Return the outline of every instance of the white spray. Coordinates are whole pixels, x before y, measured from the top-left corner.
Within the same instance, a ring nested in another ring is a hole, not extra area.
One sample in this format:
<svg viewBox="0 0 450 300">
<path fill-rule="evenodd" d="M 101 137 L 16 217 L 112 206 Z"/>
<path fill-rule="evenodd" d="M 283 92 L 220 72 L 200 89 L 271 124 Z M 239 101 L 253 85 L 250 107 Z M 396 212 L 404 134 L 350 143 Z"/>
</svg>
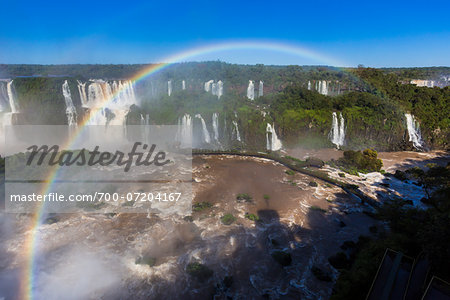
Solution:
<svg viewBox="0 0 450 300">
<path fill-rule="evenodd" d="M 217 142 L 219 139 L 219 126 L 218 117 L 218 113 L 213 113 L 212 118 L 212 123 L 214 135 L 214 138 Z"/>
<path fill-rule="evenodd" d="M 106 125 L 107 123 L 113 125 L 125 125 L 125 118 L 129 110 L 130 106 L 137 103 L 134 91 L 134 87 L 132 81 L 118 81 L 108 82 L 101 80 L 93 80 L 89 85 L 87 95 L 85 95 L 85 90 L 84 85 L 80 83 L 78 84 L 81 99 L 84 107 L 89 109 L 91 116 L 88 125 Z M 113 118 L 108 121 L 106 117 L 106 110 L 108 110 L 113 114 Z"/>
<path fill-rule="evenodd" d="M 172 92 L 172 82 L 170 79 L 168 82 L 168 96 L 171 96 Z"/>
<path fill-rule="evenodd" d="M 78 89 L 81 101 L 82 107 L 87 108 L 88 108 L 87 101 L 88 103 L 88 100 L 86 92 L 86 87 L 85 89 L 86 83 L 83 83 L 77 80 L 78 85 Z"/>
<path fill-rule="evenodd" d="M 192 119 L 190 115 L 189 114 L 185 114 L 182 118 L 179 119 L 178 124 L 178 128 L 177 139 L 180 143 L 180 147 L 183 148 L 191 148 L 192 146 Z"/>
<path fill-rule="evenodd" d="M 281 149 L 282 147 L 282 143 L 280 139 L 278 137 L 276 133 L 274 125 L 272 125 L 269 123 L 267 123 L 266 132 L 266 146 L 267 150 L 276 151 Z"/>
<path fill-rule="evenodd" d="M 0 90 L 0 154 L 4 154 L 2 151 L 7 147 L 4 144 L 5 140 L 4 131 L 4 126 L 13 125 L 14 115 L 20 113 L 18 104 L 16 100 L 15 95 L 14 89 L 12 83 L 14 81 L 7 81 L 6 85 L 0 82 L 1 89 Z M 11 111 L 5 113 L 3 111 Z"/>
<path fill-rule="evenodd" d="M 407 128 L 409 136 L 409 141 L 411 141 L 416 149 L 423 149 L 423 141 L 421 135 L 419 124 L 413 115 L 406 113 L 405 115 L 407 124 Z"/>
<path fill-rule="evenodd" d="M 237 141 L 241 142 L 241 137 L 239 131 L 238 125 L 236 120 L 233 120 L 232 122 L 233 126 L 233 130 L 232 133 L 236 138 Z"/>
<path fill-rule="evenodd" d="M 216 94 L 219 99 L 223 94 L 223 83 L 220 79 L 217 83 L 217 92 Z"/>
<path fill-rule="evenodd" d="M 207 92 L 211 92 L 211 93 L 219 98 L 223 95 L 223 83 L 220 79 L 217 83 L 213 80 L 209 80 L 209 81 L 204 83 L 204 90 Z"/>
<path fill-rule="evenodd" d="M 215 80 L 210 80 L 204 83 L 204 89 L 207 93 L 208 92 L 211 90 L 211 86 L 214 81 Z"/>
<path fill-rule="evenodd" d="M 251 100 L 254 100 L 255 96 L 254 83 L 252 80 L 249 80 L 249 84 L 247 90 L 247 98 Z"/>
<path fill-rule="evenodd" d="M 319 82 L 319 88 L 318 90 L 320 94 L 324 95 L 328 95 L 328 82 L 324 80 L 320 81 Z"/>
<path fill-rule="evenodd" d="M 195 117 L 199 119 L 201 119 L 200 120 L 202 124 L 202 132 L 203 142 L 209 144 L 211 142 L 210 135 L 207 128 L 206 124 L 204 120 L 200 114 L 196 114 Z"/>
<path fill-rule="evenodd" d="M 72 100 L 69 85 L 67 80 L 66 79 L 62 86 L 63 95 L 65 100 L 66 109 L 66 113 L 69 127 L 70 126 L 76 126 L 77 124 L 77 112 Z"/>
<path fill-rule="evenodd" d="M 7 83 L 7 91 L 9 99 L 10 109 L 11 109 L 11 113 L 18 113 L 19 111 L 18 104 L 16 101 L 14 94 L 13 86 L 12 85 L 13 81 L 12 80 Z"/>
<path fill-rule="evenodd" d="M 331 142 L 337 146 L 337 148 L 339 148 L 344 145 L 345 137 L 345 126 L 344 119 L 341 112 L 339 115 L 339 120 L 336 112 L 332 112 L 332 127 L 330 133 L 330 138 Z"/>
</svg>

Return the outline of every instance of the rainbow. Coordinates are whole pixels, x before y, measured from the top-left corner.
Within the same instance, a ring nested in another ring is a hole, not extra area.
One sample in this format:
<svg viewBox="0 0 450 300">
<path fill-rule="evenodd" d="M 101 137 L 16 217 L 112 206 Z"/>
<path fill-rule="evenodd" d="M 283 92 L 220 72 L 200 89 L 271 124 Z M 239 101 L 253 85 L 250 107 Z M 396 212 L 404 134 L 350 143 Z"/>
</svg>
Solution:
<svg viewBox="0 0 450 300">
<path fill-rule="evenodd" d="M 344 66 L 342 62 L 297 45 L 281 43 L 270 41 L 235 41 L 231 42 L 225 42 L 202 46 L 186 50 L 160 60 L 165 62 L 150 65 L 139 72 L 128 80 L 136 83 L 176 63 L 185 62 L 196 58 L 202 55 L 224 51 L 241 50 L 260 50 L 278 52 L 315 60 L 322 63 L 333 66 Z M 33 299 L 33 286 L 35 282 L 36 252 L 39 234 L 38 229 L 42 223 L 42 219 L 45 206 L 45 202 L 42 203 L 32 217 L 31 227 L 24 245 L 25 260 L 25 269 L 20 286 L 19 295 L 20 299 Z M 117 90 L 109 99 L 105 99 L 101 106 L 80 121 L 75 133 L 64 144 L 62 149 L 69 149 L 77 140 L 93 116 L 98 113 L 105 106 L 116 98 L 124 90 Z M 46 194 L 51 192 L 53 183 L 58 176 L 59 167 L 54 167 L 47 176 L 40 194 Z"/>
</svg>

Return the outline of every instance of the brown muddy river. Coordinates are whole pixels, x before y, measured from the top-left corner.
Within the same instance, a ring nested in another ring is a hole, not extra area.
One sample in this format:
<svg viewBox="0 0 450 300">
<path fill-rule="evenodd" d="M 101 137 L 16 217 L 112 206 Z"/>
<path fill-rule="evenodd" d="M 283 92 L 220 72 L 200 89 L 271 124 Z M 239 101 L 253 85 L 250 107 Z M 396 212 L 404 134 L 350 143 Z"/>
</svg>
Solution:
<svg viewBox="0 0 450 300">
<path fill-rule="evenodd" d="M 57 223 L 41 225 L 38 230 L 39 240 L 35 259 L 40 267 L 34 270 L 33 293 L 36 299 L 102 299 L 161 299 L 176 298 L 197 299 L 210 298 L 215 294 L 218 300 L 230 297 L 238 299 L 270 297 L 276 299 L 327 299 L 331 294 L 333 282 L 339 273 L 328 264 L 328 257 L 340 251 L 340 245 L 347 240 L 356 241 L 360 234 L 370 235 L 369 227 L 377 223 L 362 212 L 364 207 L 337 187 L 299 173 L 292 175 L 285 173 L 286 168 L 269 160 L 244 157 L 222 156 L 198 156 L 193 159 L 193 179 L 194 203 L 207 202 L 212 206 L 193 213 L 191 222 L 180 216 L 162 217 L 144 214 L 117 214 L 59 215 Z M 2 215 L 0 242 L 0 278 L 8 287 L 8 291 L 0 284 L 0 297 L 14 297 L 25 275 L 27 254 L 22 251 L 29 235 L 30 215 Z M 437 158 L 418 153 L 380 153 L 387 169 Z M 188 274 L 185 267 L 191 262 L 199 262 L 213 271 L 208 278 L 199 279 Z M 282 251 L 291 255 L 291 264 L 283 268 L 271 255 L 277 251 Z M 319 281 L 311 272 L 312 266 L 321 268 L 331 276 L 332 282 Z M 341 152 L 334 150 L 323 150 L 319 155 L 303 154 L 309 156 L 338 158 Z M 220 218 L 225 214 L 231 214 L 237 219 L 230 225 L 224 225 Z M 152 258 L 152 266 L 135 263 L 139 257 Z M 245 218 L 246 213 L 257 215 L 261 221 L 257 222 Z M 237 201 L 237 196 L 244 193 L 252 198 L 248 201 Z M 296 157 L 303 158 L 300 152 L 296 152 Z M 309 185 L 313 180 L 318 186 Z"/>
</svg>

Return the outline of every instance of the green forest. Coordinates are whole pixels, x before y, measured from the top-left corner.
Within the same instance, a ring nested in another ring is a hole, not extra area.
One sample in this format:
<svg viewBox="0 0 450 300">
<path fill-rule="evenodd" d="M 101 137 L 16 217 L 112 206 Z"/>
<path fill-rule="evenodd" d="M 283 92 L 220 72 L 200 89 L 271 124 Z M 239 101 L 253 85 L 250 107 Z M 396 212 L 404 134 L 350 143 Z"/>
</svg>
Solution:
<svg viewBox="0 0 450 300">
<path fill-rule="evenodd" d="M 236 65 L 218 61 L 174 64 L 136 83 L 136 90 L 140 103 L 132 108 L 128 119 L 130 123 L 138 122 L 141 114 L 149 114 L 152 124 L 176 124 L 179 117 L 186 113 L 192 114 L 201 113 L 205 120 L 210 120 L 214 112 L 219 113 L 222 125 L 237 117 L 246 145 L 252 148 L 265 147 L 265 129 L 267 122 L 274 123 L 279 136 L 286 146 L 319 147 L 333 147 L 328 137 L 331 126 L 333 112 L 341 113 L 345 120 L 346 138 L 345 148 L 356 150 L 371 148 L 379 150 L 413 150 L 406 131 L 405 113 L 412 113 L 420 123 L 422 134 L 428 149 L 437 148 L 446 149 L 450 138 L 450 88 L 430 88 L 401 83 L 408 78 L 433 78 L 441 74 L 450 74 L 450 68 L 375 69 L 362 67 L 345 70 L 326 66 L 290 66 Z M 150 65 L 0 65 L 0 74 L 4 77 L 14 78 L 14 85 L 25 124 L 66 124 L 64 100 L 61 89 L 64 80 L 68 80 L 74 103 L 79 116 L 86 112 L 82 108 L 76 80 L 86 81 L 90 78 L 115 79 L 127 79 Z M 264 82 L 264 95 L 251 101 L 245 97 L 249 79 Z M 313 84 L 318 80 L 326 80 L 333 89 L 339 87 L 340 93 L 326 96 L 308 88 L 308 81 Z M 203 83 L 211 79 L 224 81 L 224 94 L 220 99 L 203 90 Z M 167 80 L 172 80 L 174 90 L 171 96 L 167 95 Z M 186 80 L 187 90 L 181 90 L 181 80 Z M 155 95 L 153 89 L 158 91 Z"/>
</svg>

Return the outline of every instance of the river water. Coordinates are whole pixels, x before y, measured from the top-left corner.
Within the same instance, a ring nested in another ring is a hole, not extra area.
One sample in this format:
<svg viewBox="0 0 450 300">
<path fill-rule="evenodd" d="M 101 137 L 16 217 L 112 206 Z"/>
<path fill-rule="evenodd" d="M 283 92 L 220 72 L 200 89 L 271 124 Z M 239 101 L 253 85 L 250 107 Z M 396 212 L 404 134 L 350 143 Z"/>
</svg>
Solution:
<svg viewBox="0 0 450 300">
<path fill-rule="evenodd" d="M 55 299 L 63 297 L 67 299 L 120 298 L 148 299 L 179 298 L 196 299 L 210 297 L 262 298 L 265 294 L 272 298 L 326 299 L 331 295 L 333 283 L 339 273 L 328 263 L 328 257 L 340 251 L 340 245 L 347 240 L 356 241 L 359 235 L 370 235 L 369 226 L 382 226 L 362 212 L 368 208 L 339 188 L 303 174 L 288 175 L 285 167 L 272 161 L 257 158 L 226 156 L 196 156 L 193 160 L 193 183 L 194 203 L 209 202 L 213 207 L 192 214 L 192 222 L 178 215 L 161 217 L 157 215 L 137 214 L 106 215 L 102 214 L 63 214 L 57 216 L 59 222 L 39 226 L 35 260 L 36 264 L 33 287 L 36 298 Z M 30 236 L 31 217 L 27 214 L 15 215 L 1 214 L 0 278 L 4 285 L 0 284 L 0 298 L 15 296 L 27 273 L 25 264 L 27 256 L 23 249 Z M 429 161 L 446 163 L 445 153 L 394 152 L 380 154 L 388 171 L 411 164 L 423 166 Z M 379 183 L 385 180 L 376 173 L 342 179 L 358 185 L 370 196 L 377 197 L 378 189 L 387 188 Z M 210 279 L 202 281 L 187 274 L 186 265 L 192 262 L 201 262 L 214 272 Z M 323 159 L 336 158 L 343 152 L 329 149 L 314 152 L 299 149 L 287 152 L 298 157 L 315 156 Z M 291 254 L 292 264 L 284 268 L 271 257 L 276 250 Z M 321 268 L 331 276 L 332 282 L 319 281 L 311 272 L 312 266 Z M 155 266 L 135 264 L 138 257 L 150 257 L 155 259 Z M 237 218 L 231 226 L 222 224 L 221 217 L 228 213 Z M 245 218 L 246 213 L 258 215 L 262 222 L 255 222 Z M 253 198 L 247 202 L 235 199 L 243 192 Z M 401 195 L 403 186 L 392 184 L 388 187 Z M 325 166 L 330 175 L 339 178 L 337 170 Z M 224 285 L 225 276 L 232 277 L 232 284 Z M 417 197 L 418 190 L 412 190 L 410 197 Z M 318 186 L 310 186 L 313 180 Z"/>
</svg>

